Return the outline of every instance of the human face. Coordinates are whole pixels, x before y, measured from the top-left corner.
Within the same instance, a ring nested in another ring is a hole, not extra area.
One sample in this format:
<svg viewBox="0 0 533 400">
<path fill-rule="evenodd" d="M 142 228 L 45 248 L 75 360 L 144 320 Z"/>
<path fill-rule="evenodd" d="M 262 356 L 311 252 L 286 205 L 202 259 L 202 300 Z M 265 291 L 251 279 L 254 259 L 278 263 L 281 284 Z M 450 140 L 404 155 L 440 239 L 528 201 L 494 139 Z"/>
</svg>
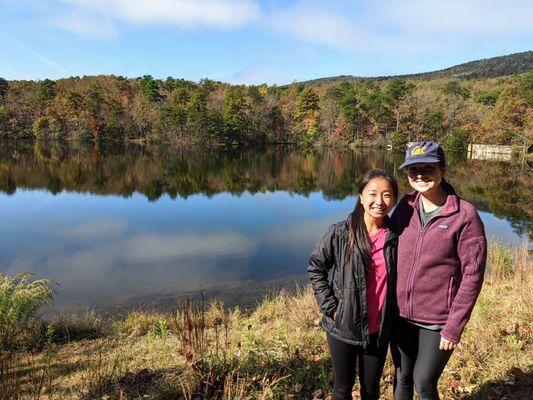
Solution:
<svg viewBox="0 0 533 400">
<path fill-rule="evenodd" d="M 422 193 L 426 193 L 431 192 L 439 187 L 446 170 L 446 166 L 441 166 L 437 163 L 422 163 L 418 164 L 412 164 L 407 167 L 407 174 L 409 182 L 412 188 Z"/>
<path fill-rule="evenodd" d="M 360 195 L 360 200 L 366 215 L 376 219 L 382 219 L 389 213 L 393 206 L 395 201 L 393 188 L 387 180 L 381 177 L 377 177 L 369 181 L 369 182 L 365 187 Z"/>
</svg>

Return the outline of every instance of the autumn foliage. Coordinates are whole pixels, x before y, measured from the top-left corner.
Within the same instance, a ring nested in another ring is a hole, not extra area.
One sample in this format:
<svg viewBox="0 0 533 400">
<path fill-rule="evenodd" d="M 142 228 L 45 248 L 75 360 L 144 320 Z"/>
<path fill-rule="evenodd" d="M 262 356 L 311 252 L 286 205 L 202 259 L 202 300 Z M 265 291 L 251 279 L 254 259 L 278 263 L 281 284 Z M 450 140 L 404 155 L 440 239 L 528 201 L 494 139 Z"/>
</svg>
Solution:
<svg viewBox="0 0 533 400">
<path fill-rule="evenodd" d="M 133 79 L 116 76 L 72 77 L 67 79 L 35 81 L 8 81 L 0 78 L 0 138 L 54 138 L 133 141 L 177 141 L 211 144 L 272 143 L 336 144 L 341 143 L 399 143 L 430 138 L 444 143 L 461 134 L 466 142 L 525 145 L 532 141 L 533 99 L 533 72 L 520 75 L 486 79 L 417 78 L 365 79 L 295 83 L 285 86 L 237 86 L 205 79 L 198 83 L 170 77 L 165 80 L 155 79 L 149 75 Z"/>
</svg>

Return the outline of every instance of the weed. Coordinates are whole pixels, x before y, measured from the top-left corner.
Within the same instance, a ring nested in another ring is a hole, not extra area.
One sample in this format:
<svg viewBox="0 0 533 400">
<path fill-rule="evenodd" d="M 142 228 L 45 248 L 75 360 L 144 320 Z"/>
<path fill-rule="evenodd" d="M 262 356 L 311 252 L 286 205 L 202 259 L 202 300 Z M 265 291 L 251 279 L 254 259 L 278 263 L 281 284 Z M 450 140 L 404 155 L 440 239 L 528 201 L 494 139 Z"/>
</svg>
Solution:
<svg viewBox="0 0 533 400">
<path fill-rule="evenodd" d="M 15 346 L 15 342 L 17 337 L 28 325 L 38 311 L 42 306 L 51 302 L 55 293 L 52 288 L 55 282 L 45 279 L 30 281 L 32 274 L 27 273 L 17 275 L 12 278 L 4 274 L 0 274 L 0 351 L 9 349 Z"/>
</svg>

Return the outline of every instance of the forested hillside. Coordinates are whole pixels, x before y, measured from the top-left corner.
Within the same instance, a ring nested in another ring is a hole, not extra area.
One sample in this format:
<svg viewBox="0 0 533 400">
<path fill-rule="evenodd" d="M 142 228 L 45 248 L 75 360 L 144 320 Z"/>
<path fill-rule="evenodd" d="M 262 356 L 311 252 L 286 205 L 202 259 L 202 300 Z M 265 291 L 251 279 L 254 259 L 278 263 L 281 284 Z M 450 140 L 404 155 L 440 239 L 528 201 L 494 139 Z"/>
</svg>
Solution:
<svg viewBox="0 0 533 400">
<path fill-rule="evenodd" d="M 262 85 L 258 86 L 237 86 L 205 79 L 198 83 L 170 77 L 161 81 L 148 75 L 141 78 L 129 79 L 118 76 L 73 77 L 54 81 L 8 81 L 0 78 L 0 138 L 40 138 L 143 140 L 154 141 L 173 140 L 211 144 L 262 143 L 326 143 L 383 144 L 387 142 L 400 145 L 408 140 L 431 138 L 459 148 L 467 142 L 503 144 L 526 144 L 532 142 L 533 96 L 533 71 L 519 75 L 479 79 L 461 79 L 439 76 L 429 79 L 410 78 L 371 79 L 322 83 L 312 86 L 296 83 L 282 87 Z"/>
<path fill-rule="evenodd" d="M 372 78 L 359 77 L 347 75 L 328 77 L 302 82 L 303 84 L 312 85 L 339 82 L 346 80 L 352 82 L 357 80 L 372 79 L 379 79 L 384 80 L 396 78 L 400 78 L 405 79 L 409 78 L 432 79 L 436 78 L 465 79 L 476 79 L 500 77 L 525 73 L 533 70 L 533 50 L 519 53 L 468 62 L 440 70 L 427 72 L 393 76 L 384 76 Z"/>
</svg>

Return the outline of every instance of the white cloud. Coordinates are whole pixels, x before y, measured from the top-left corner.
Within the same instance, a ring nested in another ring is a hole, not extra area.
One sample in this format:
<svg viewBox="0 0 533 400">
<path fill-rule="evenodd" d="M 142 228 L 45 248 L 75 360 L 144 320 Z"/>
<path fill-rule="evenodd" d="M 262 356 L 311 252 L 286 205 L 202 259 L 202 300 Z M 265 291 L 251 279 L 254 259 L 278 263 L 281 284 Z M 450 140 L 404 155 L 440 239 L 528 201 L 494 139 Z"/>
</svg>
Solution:
<svg viewBox="0 0 533 400">
<path fill-rule="evenodd" d="M 212 257 L 244 255 L 249 254 L 255 249 L 256 245 L 255 241 L 239 233 L 233 232 L 216 232 L 204 235 L 190 233 L 182 235 L 166 236 L 158 234 L 146 234 L 138 236 L 126 243 L 121 252 L 124 259 L 130 262 L 147 262 L 168 259 L 173 259 L 189 257 Z"/>
<path fill-rule="evenodd" d="M 265 230 L 259 239 L 263 243 L 268 243 L 269 246 L 282 248 L 286 247 L 299 250 L 307 247 L 309 253 L 314 245 L 326 231 L 329 226 L 334 222 L 341 221 L 345 219 L 350 210 L 343 210 L 326 216 L 322 218 L 314 220 L 305 220 L 292 223 L 284 228 L 283 236 L 278 234 L 279 229 Z"/>
<path fill-rule="evenodd" d="M 462 36 L 466 39 L 473 36 L 478 37 L 502 36 L 507 37 L 519 34 L 532 32 L 531 16 L 533 15 L 533 3 L 520 1 L 504 1 L 498 0 L 468 1 L 460 0 L 436 1 L 418 0 L 408 1 L 392 0 L 385 7 L 381 7 L 371 10 L 371 14 L 374 24 L 382 23 L 387 27 L 397 29 L 404 34 L 408 32 L 423 35 Z"/>
<path fill-rule="evenodd" d="M 66 15 L 75 15 L 80 22 L 81 28 L 73 24 L 63 24 L 63 27 L 78 33 L 92 33 L 97 30 L 96 25 L 90 30 L 90 23 L 94 23 L 101 19 L 109 21 L 121 21 L 133 24 L 166 25 L 190 28 L 199 27 L 205 27 L 227 29 L 237 28 L 251 22 L 259 17 L 259 6 L 254 0 L 62 0 L 63 5 L 67 6 Z"/>
<path fill-rule="evenodd" d="M 145 287 L 151 287 L 152 293 L 157 293 L 166 287 L 185 287 L 207 283 L 240 280 L 250 272 L 247 258 L 257 251 L 257 238 L 247 236 L 237 231 L 221 231 L 204 234 L 193 232 L 165 235 L 161 233 L 142 233 L 128 238 L 116 237 L 112 231 L 121 231 L 122 224 L 118 222 L 109 225 L 114 229 L 104 228 L 98 221 L 93 224 L 88 223 L 75 228 L 79 235 L 72 241 L 74 245 L 53 239 L 52 243 L 58 245 L 52 247 L 47 243 L 36 251 L 23 253 L 4 268 L 4 272 L 11 275 L 24 271 L 34 271 L 39 277 L 56 279 L 60 285 L 59 289 L 62 297 L 58 302 L 74 300 L 87 304 L 105 296 L 119 297 L 139 294 Z M 105 242 L 94 240 L 97 232 L 107 235 Z M 239 259 L 238 263 L 226 264 L 233 259 Z"/>
<path fill-rule="evenodd" d="M 266 19 L 266 28 L 283 33 L 287 33 L 301 40 L 322 44 L 347 50 L 358 50 L 364 47 L 368 46 L 371 37 L 368 30 L 339 11 L 334 9 L 329 9 L 323 5 L 311 4 L 304 2 L 300 2 L 290 8 L 276 12 Z"/>
<path fill-rule="evenodd" d="M 516 37 L 533 33 L 530 17 L 533 13 L 533 4 L 519 1 L 478 0 L 470 1 L 451 0 L 444 2 L 440 0 L 392 0 L 384 2 L 352 1 L 337 0 L 326 3 L 314 1 L 299 1 L 284 9 L 275 10 L 265 18 L 264 25 L 270 31 L 290 35 L 294 38 L 307 42 L 326 45 L 330 47 L 352 52 L 398 53 L 436 51 L 442 51 L 442 47 L 455 48 L 470 45 L 474 39 L 486 39 L 511 40 Z"/>
<path fill-rule="evenodd" d="M 112 38 L 118 36 L 118 30 L 113 21 L 105 17 L 97 17 L 90 15 L 85 15 L 82 13 L 74 11 L 75 12 L 67 12 L 51 18 L 49 18 L 49 23 L 53 26 L 61 29 L 70 32 L 80 35 L 98 39 L 105 38 Z"/>
<path fill-rule="evenodd" d="M 272 84 L 276 82 L 283 82 L 291 80 L 290 72 L 286 68 L 282 68 L 266 63 L 264 64 L 255 64 L 241 69 L 229 77 L 229 79 L 225 76 L 221 77 L 222 80 L 226 80 L 230 83 L 235 84 L 253 84 L 258 85 L 266 83 L 267 84 Z"/>
<path fill-rule="evenodd" d="M 86 239 L 91 238 L 114 237 L 123 232 L 127 225 L 125 220 L 119 219 L 104 219 L 100 220 L 95 220 L 65 229 L 63 234 L 69 236 Z"/>
</svg>

